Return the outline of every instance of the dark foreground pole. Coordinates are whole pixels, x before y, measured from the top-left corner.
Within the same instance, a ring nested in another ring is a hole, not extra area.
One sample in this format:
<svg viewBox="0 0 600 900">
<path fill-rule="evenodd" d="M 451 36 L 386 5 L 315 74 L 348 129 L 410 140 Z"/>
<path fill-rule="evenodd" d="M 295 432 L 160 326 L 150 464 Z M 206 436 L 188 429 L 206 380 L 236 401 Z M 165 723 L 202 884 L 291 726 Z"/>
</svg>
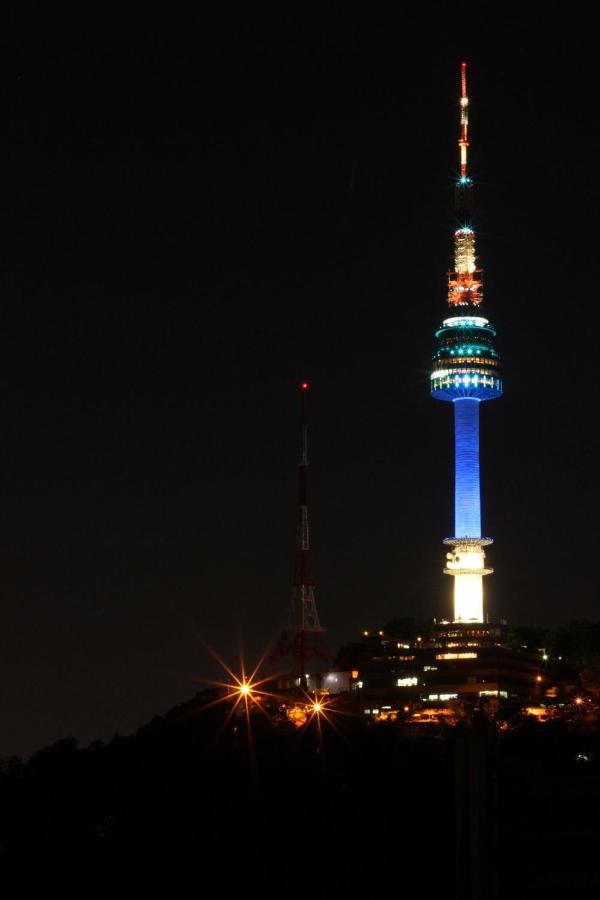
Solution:
<svg viewBox="0 0 600 900">
<path fill-rule="evenodd" d="M 495 780 L 494 775 L 495 763 L 493 742 L 488 723 L 481 722 L 469 727 L 455 742 L 456 857 L 456 900 L 494 900 L 497 896 L 497 879 L 491 862 L 495 856 L 492 851 L 496 830 Z"/>
</svg>

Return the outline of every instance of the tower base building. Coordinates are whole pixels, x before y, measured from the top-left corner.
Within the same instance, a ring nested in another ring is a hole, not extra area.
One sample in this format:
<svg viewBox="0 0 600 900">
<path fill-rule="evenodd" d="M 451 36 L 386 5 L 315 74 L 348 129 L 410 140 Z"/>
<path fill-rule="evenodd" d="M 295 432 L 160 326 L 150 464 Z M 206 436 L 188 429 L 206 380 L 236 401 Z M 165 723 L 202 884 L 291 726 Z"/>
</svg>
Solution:
<svg viewBox="0 0 600 900">
<path fill-rule="evenodd" d="M 453 701 L 462 701 L 474 707 L 493 698 L 522 705 L 542 701 L 554 688 L 549 680 L 540 654 L 515 647 L 508 642 L 507 625 L 499 624 L 441 622 L 433 624 L 426 636 L 409 636 L 384 630 L 364 633 L 361 640 L 344 648 L 343 666 L 352 674 L 351 689 L 357 705 L 363 712 L 378 714 L 383 710 L 395 715 L 418 716 L 423 708 L 437 709 L 444 708 Z"/>
</svg>

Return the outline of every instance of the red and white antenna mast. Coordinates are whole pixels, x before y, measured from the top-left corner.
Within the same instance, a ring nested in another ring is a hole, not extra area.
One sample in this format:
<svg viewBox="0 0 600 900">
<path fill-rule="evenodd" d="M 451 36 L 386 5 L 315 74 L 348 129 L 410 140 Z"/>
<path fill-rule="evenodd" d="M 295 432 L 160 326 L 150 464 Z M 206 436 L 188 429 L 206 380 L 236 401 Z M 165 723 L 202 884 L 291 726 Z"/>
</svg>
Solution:
<svg viewBox="0 0 600 900">
<path fill-rule="evenodd" d="M 298 494 L 296 512 L 296 543 L 295 562 L 288 625 L 281 634 L 276 651 L 271 660 L 273 668 L 285 687 L 299 686 L 305 690 L 312 689 L 312 676 L 327 670 L 329 662 L 324 636 L 325 632 L 320 623 L 316 603 L 310 564 L 310 537 L 308 503 L 308 437 L 307 404 L 310 385 L 306 380 L 300 383 L 301 429 L 301 454 L 298 470 Z"/>
<path fill-rule="evenodd" d="M 468 178 L 467 167 L 468 169 L 467 153 L 469 144 L 468 137 L 468 115 L 469 99 L 467 93 L 467 63 L 463 61 L 461 64 L 461 84 L 460 107 L 460 136 L 459 140 L 460 160 L 460 172 L 461 178 Z"/>
</svg>

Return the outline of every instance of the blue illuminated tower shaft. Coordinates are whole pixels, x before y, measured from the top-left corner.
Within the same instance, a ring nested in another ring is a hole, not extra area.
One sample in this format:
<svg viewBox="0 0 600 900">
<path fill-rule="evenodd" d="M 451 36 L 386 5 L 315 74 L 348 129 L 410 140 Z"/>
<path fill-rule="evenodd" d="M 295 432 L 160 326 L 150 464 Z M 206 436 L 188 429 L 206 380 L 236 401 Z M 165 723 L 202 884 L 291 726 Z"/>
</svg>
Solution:
<svg viewBox="0 0 600 900">
<path fill-rule="evenodd" d="M 480 479 L 479 462 L 479 400 L 474 398 L 462 398 L 454 400 L 455 438 L 455 524 L 454 535 L 459 538 L 481 538 L 481 529 Z"/>
</svg>

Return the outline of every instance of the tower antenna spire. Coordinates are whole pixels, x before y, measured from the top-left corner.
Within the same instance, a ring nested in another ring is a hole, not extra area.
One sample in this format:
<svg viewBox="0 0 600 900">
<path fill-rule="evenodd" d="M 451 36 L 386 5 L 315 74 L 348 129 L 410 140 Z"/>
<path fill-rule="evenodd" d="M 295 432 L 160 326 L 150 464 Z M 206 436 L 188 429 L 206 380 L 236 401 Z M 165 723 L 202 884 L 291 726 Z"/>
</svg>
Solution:
<svg viewBox="0 0 600 900">
<path fill-rule="evenodd" d="M 458 141 L 460 174 L 455 186 L 455 211 L 459 222 L 463 225 L 468 225 L 473 211 L 473 184 L 468 169 L 468 159 L 469 137 L 468 131 L 469 123 L 469 99 L 467 91 L 467 61 L 462 61 L 460 71 L 460 95 L 459 99 L 460 119 L 460 128 Z"/>
<path fill-rule="evenodd" d="M 309 592 L 312 597 L 311 609 L 306 608 L 306 601 L 302 600 L 299 619 L 301 630 L 305 629 L 305 622 L 309 623 L 309 629 L 313 631 L 313 625 L 317 626 L 317 630 L 321 630 L 314 599 L 313 584 L 310 572 L 310 540 L 308 506 L 308 431 L 307 408 L 308 395 L 310 384 L 304 380 L 300 385 L 301 431 L 302 440 L 301 447 L 301 458 L 298 470 L 298 496 L 297 519 L 296 548 L 296 559 L 294 579 L 294 589 L 301 592 L 303 597 L 308 597 Z"/>
<path fill-rule="evenodd" d="M 460 160 L 460 174 L 462 179 L 468 177 L 467 169 L 468 167 L 467 153 L 469 144 L 468 137 L 468 116 L 469 100 L 467 92 L 467 61 L 461 62 L 461 84 L 460 107 L 460 136 L 459 140 Z"/>
</svg>

